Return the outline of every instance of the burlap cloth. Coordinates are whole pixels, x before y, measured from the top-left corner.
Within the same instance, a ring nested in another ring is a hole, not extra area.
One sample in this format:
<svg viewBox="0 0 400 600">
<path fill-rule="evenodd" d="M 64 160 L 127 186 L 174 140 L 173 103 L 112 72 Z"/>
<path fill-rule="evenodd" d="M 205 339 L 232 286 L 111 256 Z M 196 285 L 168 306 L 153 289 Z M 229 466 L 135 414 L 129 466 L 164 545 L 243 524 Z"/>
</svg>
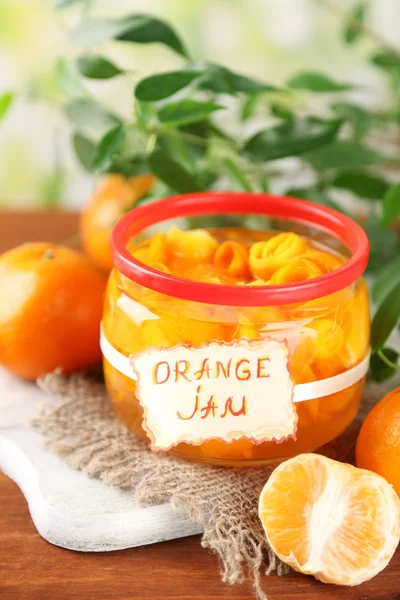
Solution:
<svg viewBox="0 0 400 600">
<path fill-rule="evenodd" d="M 141 505 L 166 503 L 186 509 L 189 517 L 204 528 L 201 545 L 219 555 L 222 565 L 222 580 L 231 584 L 241 582 L 248 573 L 253 578 L 255 593 L 260 600 L 267 599 L 261 587 L 260 574 L 263 569 L 268 574 L 275 570 L 280 576 L 288 572 L 288 567 L 279 561 L 267 544 L 257 513 L 259 494 L 273 468 L 245 469 L 221 468 L 185 462 L 160 454 L 152 453 L 145 442 L 128 431 L 115 417 L 109 405 L 103 382 L 82 373 L 66 378 L 56 373 L 45 376 L 38 383 L 50 396 L 34 423 L 43 435 L 48 449 L 62 456 L 69 465 L 84 472 L 89 476 L 101 478 L 106 484 L 124 489 L 134 489 L 137 501 Z M 342 436 L 319 450 L 320 453 L 341 460 L 352 462 L 356 436 L 365 414 L 386 391 L 396 386 L 393 380 L 387 385 L 367 384 L 360 412 L 356 420 Z"/>
</svg>

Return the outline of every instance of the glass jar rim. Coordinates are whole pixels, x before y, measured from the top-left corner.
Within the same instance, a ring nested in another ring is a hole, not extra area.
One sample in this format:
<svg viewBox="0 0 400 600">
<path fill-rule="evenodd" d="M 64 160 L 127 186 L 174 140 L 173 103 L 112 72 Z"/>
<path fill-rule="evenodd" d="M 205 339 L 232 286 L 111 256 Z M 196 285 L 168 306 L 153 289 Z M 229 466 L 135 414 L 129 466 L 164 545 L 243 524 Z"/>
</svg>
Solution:
<svg viewBox="0 0 400 600">
<path fill-rule="evenodd" d="M 360 225 L 347 216 L 333 209 L 309 201 L 291 197 L 259 193 L 235 192 L 216 192 L 199 192 L 169 197 L 132 209 L 119 220 L 112 231 L 111 244 L 113 263 L 120 272 L 133 281 L 155 291 L 174 297 L 209 304 L 233 306 L 271 306 L 304 302 L 330 295 L 350 285 L 363 275 L 368 262 L 369 252 L 369 242 L 366 234 Z M 288 284 L 261 286 L 222 285 L 189 280 L 155 269 L 137 260 L 128 252 L 126 245 L 130 239 L 148 227 L 175 218 L 216 214 L 255 214 L 284 219 L 307 225 L 329 234 L 339 240 L 350 250 L 352 255 L 344 265 L 326 274 L 309 280 Z"/>
</svg>

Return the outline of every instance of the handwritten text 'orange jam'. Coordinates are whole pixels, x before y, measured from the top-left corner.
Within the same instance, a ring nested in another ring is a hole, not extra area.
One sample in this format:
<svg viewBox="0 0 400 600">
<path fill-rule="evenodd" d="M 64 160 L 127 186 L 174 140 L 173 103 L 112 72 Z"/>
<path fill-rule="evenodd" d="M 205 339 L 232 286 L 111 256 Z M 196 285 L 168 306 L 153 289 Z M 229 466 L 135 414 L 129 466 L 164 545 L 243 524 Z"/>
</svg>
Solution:
<svg viewBox="0 0 400 600">
<path fill-rule="evenodd" d="M 176 383 L 182 380 L 190 381 L 199 381 L 203 379 L 212 379 L 217 380 L 221 378 L 229 379 L 234 378 L 240 381 L 246 381 L 254 377 L 258 379 L 263 378 L 269 378 L 270 374 L 266 370 L 270 361 L 269 356 L 260 356 L 252 362 L 245 358 L 239 359 L 234 362 L 230 359 L 224 363 L 221 361 L 215 361 L 214 364 L 210 364 L 210 358 L 203 359 L 195 371 L 189 360 L 181 360 L 175 361 L 171 364 L 166 360 L 157 362 L 154 366 L 152 372 L 153 383 L 157 385 L 165 384 L 172 377 Z"/>
</svg>

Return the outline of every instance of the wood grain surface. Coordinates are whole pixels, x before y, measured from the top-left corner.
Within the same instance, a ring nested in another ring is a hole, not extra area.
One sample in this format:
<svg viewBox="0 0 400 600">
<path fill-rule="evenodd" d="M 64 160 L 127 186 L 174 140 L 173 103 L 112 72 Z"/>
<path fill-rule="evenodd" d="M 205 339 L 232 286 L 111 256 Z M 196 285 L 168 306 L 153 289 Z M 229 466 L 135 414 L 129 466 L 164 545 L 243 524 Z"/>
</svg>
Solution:
<svg viewBox="0 0 400 600">
<path fill-rule="evenodd" d="M 250 600 L 254 598 L 250 581 L 233 587 L 221 582 L 217 558 L 201 548 L 199 536 L 116 552 L 94 554 L 71 552 L 51 545 L 41 538 L 33 526 L 25 499 L 14 482 L 0 473 L 0 600 L 220 600 L 227 598 L 238 600 Z M 262 578 L 268 600 L 400 600 L 400 548 L 388 568 L 371 581 L 355 588 L 334 587 L 317 582 L 312 578 L 295 574 L 280 578 L 274 575 Z M 52 212 L 30 213 L 0 212 L 0 252 L 25 241 L 47 240 L 60 242 L 73 235 L 77 228 L 77 214 Z"/>
</svg>

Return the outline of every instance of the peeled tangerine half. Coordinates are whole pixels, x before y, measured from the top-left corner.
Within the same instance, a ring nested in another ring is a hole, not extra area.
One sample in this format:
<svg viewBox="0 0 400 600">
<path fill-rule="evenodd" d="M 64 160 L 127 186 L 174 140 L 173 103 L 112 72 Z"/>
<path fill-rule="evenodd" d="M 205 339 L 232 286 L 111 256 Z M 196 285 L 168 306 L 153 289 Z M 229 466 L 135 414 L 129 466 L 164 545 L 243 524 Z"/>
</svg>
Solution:
<svg viewBox="0 0 400 600">
<path fill-rule="evenodd" d="M 260 496 L 259 515 L 271 547 L 280 559 L 296 570 L 313 576 L 321 582 L 352 586 L 369 580 L 385 568 L 394 553 L 400 539 L 400 500 L 391 485 L 382 477 L 374 473 L 315 454 L 301 454 L 279 465 L 271 475 Z"/>
</svg>

